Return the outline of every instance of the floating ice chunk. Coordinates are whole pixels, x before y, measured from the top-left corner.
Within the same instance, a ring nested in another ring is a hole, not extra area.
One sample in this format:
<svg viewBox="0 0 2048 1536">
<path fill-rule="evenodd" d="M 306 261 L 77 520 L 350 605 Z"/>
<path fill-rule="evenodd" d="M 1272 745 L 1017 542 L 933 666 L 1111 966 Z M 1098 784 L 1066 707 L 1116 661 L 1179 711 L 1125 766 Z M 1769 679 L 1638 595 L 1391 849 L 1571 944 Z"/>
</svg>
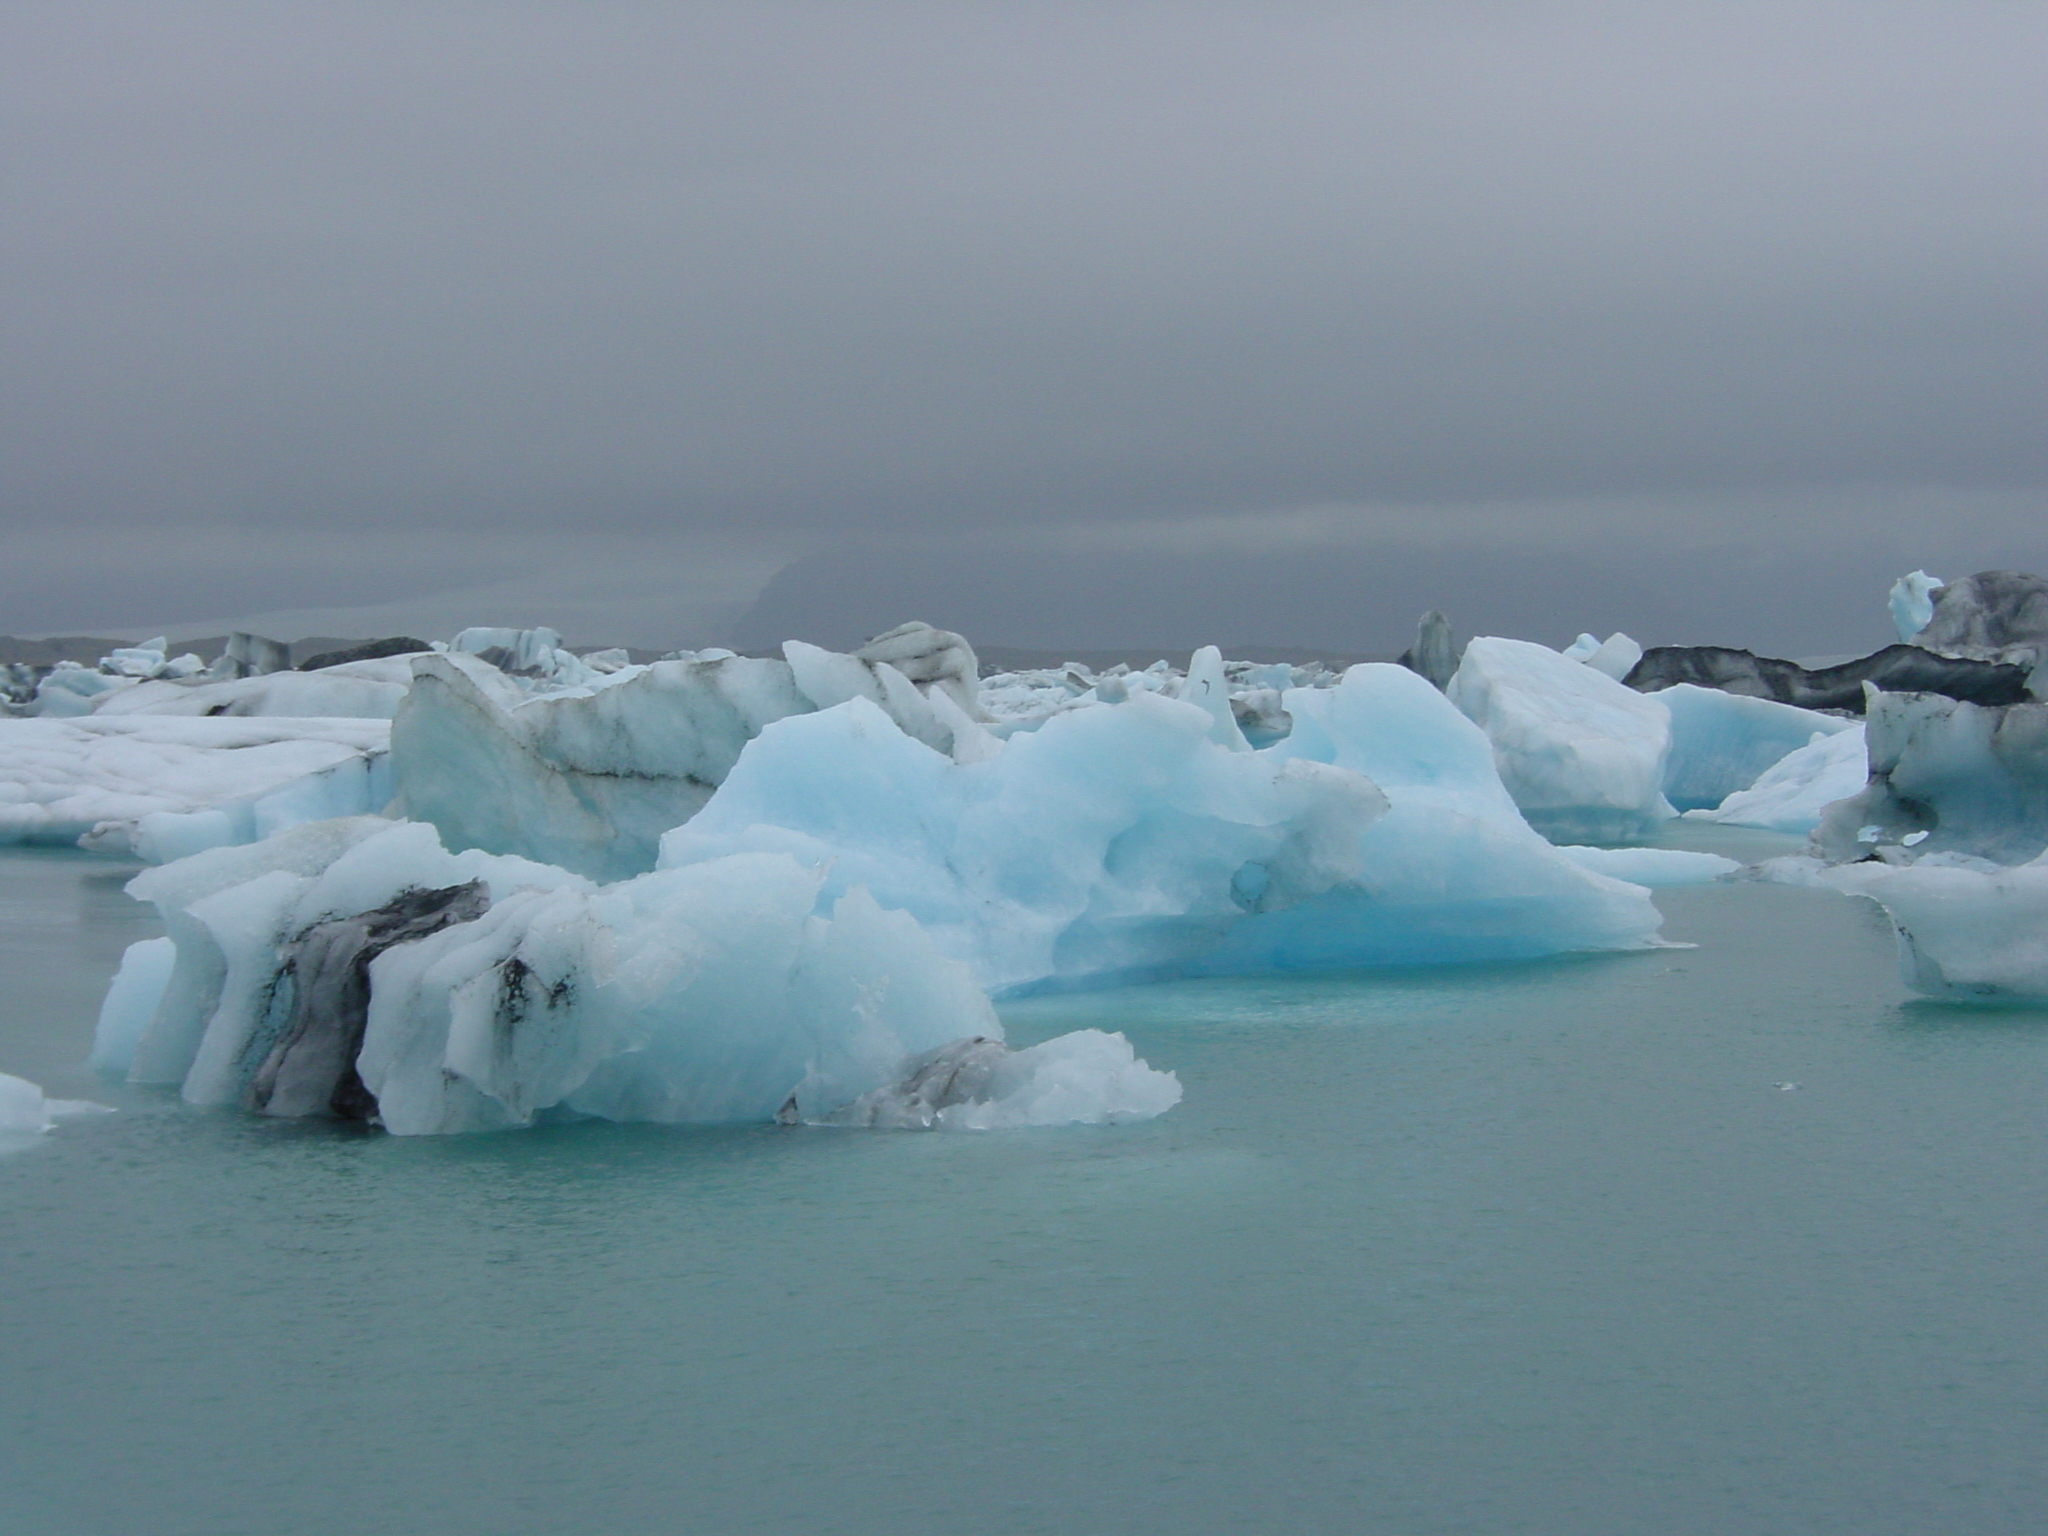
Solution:
<svg viewBox="0 0 2048 1536">
<path fill-rule="evenodd" d="M 101 717 L 69 719 L 0 719 L 0 843 L 68 844 L 90 834 L 103 851 L 134 852 L 138 825 L 153 814 L 227 811 L 208 841 L 256 836 L 297 815 L 333 815 L 338 810 L 367 810 L 384 787 L 372 758 L 384 750 L 390 729 L 385 721 L 351 719 Z"/>
<path fill-rule="evenodd" d="M 1156 1071 L 1137 1058 L 1124 1036 L 1088 1029 L 1067 1034 L 1021 1051 L 1010 1051 L 999 1041 L 974 1036 L 912 1059 L 902 1080 L 870 1092 L 812 1123 L 911 1129 L 976 1130 L 1038 1126 L 1121 1123 L 1152 1118 L 1178 1103 L 1183 1093 L 1175 1074 Z"/>
<path fill-rule="evenodd" d="M 363 820 L 296 828 L 257 846 L 218 850 L 136 877 L 130 891 L 159 905 L 175 955 L 166 978 L 162 948 L 134 948 L 103 1011 L 97 1059 L 142 1081 L 178 1082 L 186 1099 L 283 1115 L 373 1116 L 401 1135 L 506 1128 L 560 1116 L 677 1122 L 768 1121 L 793 1100 L 802 1115 L 823 1116 L 905 1077 L 905 1060 L 970 1035 L 999 1040 L 1002 1027 L 966 967 L 942 957 L 913 920 L 854 888 L 820 908 L 821 874 L 780 853 L 741 854 L 599 887 L 561 870 L 473 851 L 448 854 L 425 824 Z M 1065 1049 L 1019 1054 L 956 1119 L 989 1124 L 1128 1118 L 1161 1110 L 1178 1094 L 1168 1077 L 1082 1041 Z"/>
<path fill-rule="evenodd" d="M 1659 888 L 1707 883 L 1742 869 L 1739 861 L 1714 854 L 1669 849 L 1563 846 L 1556 851 L 1581 867 L 1617 879 L 1650 888 Z"/>
<path fill-rule="evenodd" d="M 72 718 L 93 712 L 95 703 L 108 693 L 135 686 L 135 679 L 115 676 L 71 662 L 58 662 L 37 686 L 32 714 L 46 718 Z"/>
<path fill-rule="evenodd" d="M 1916 570 L 1895 582 L 1889 594 L 1888 605 L 1899 639 L 1903 642 L 1912 642 L 1931 621 L 1934 611 L 1934 595 L 1944 584 L 1940 578 L 1931 576 L 1923 570 Z"/>
<path fill-rule="evenodd" d="M 1360 834 L 1384 811 L 1385 799 L 1361 774 L 1219 746 L 1214 715 L 1194 705 L 1144 693 L 1114 707 L 1094 707 L 1054 717 L 983 762 L 960 764 L 921 745 L 865 699 L 770 725 L 745 751 L 722 787 L 697 816 L 662 839 L 662 865 L 677 868 L 739 851 L 785 850 L 823 872 L 827 897 L 858 884 L 919 919 L 946 952 L 968 961 L 991 989 L 1166 971 L 1186 964 L 1251 914 L 1279 911 L 1362 876 Z"/>
<path fill-rule="evenodd" d="M 1560 653 L 1569 659 L 1583 663 L 1600 649 L 1601 641 L 1590 632 L 1581 632 L 1573 642 Z"/>
<path fill-rule="evenodd" d="M 1860 732 L 1861 726 L 1853 719 L 1690 684 L 1678 684 L 1648 696 L 1669 710 L 1673 745 L 1663 781 L 1664 796 L 1680 811 L 1717 807 L 1732 795 L 1750 788 L 1765 772 L 1820 735 Z"/>
<path fill-rule="evenodd" d="M 1436 963 L 1529 958 L 1572 951 L 1633 949 L 1654 944 L 1661 919 L 1645 891 L 1578 866 L 1529 827 L 1503 785 L 1488 738 L 1420 675 L 1397 665 L 1369 664 L 1351 667 L 1333 689 L 1292 689 L 1286 696 L 1295 729 L 1270 755 L 1309 758 L 1364 773 L 1385 792 L 1391 809 L 1363 833 L 1360 879 L 1292 912 L 1262 917 L 1233 934 L 1218 962 L 1245 969 Z"/>
<path fill-rule="evenodd" d="M 2026 863 L 2048 848 L 2048 703 L 1985 707 L 1931 695 L 1873 693 L 1866 713 L 1868 783 L 1828 810 L 1813 834 L 1817 850 L 1835 863 L 1865 856 L 1868 842 L 1896 848 L 1910 833 L 1927 831 L 1916 853 L 1963 852 L 2006 864 Z M 1865 827 L 1876 828 L 1875 838 L 1859 836 Z"/>
<path fill-rule="evenodd" d="M 1944 656 L 2017 664 L 2032 669 L 2048 651 L 2048 577 L 2009 571 L 1984 571 L 1943 585 L 1931 591 L 1932 609 L 1926 625 L 1912 637 L 1914 644 Z"/>
<path fill-rule="evenodd" d="M 1539 831 L 1555 839 L 1625 842 L 1640 839 L 1675 813 L 1661 794 L 1671 735 L 1669 715 L 1658 704 L 1613 679 L 1532 642 L 1481 636 L 1470 643 L 1446 693 L 1489 737 L 1503 782 L 1526 818 Z"/>
<path fill-rule="evenodd" d="M 126 1076 L 134 1064 L 136 1052 L 161 1003 L 176 961 L 176 944 L 170 937 L 155 937 L 129 945 L 100 1008 L 90 1064 L 99 1071 Z"/>
<path fill-rule="evenodd" d="M 1751 787 L 1728 796 L 1717 808 L 1687 810 L 1690 818 L 1796 834 L 1812 832 L 1829 805 L 1860 793 L 1868 778 L 1864 726 L 1853 723 L 1848 730 L 1827 734 L 1817 733 L 1807 745 L 1794 750 L 1760 775 Z"/>
<path fill-rule="evenodd" d="M 110 1112 L 107 1107 L 89 1102 L 47 1099 L 37 1084 L 0 1072 L 0 1150 L 14 1150 L 51 1130 L 59 1119 L 86 1114 Z"/>
<path fill-rule="evenodd" d="M 100 670 L 110 675 L 133 678 L 146 678 L 155 673 L 165 662 L 168 643 L 164 637 L 159 637 L 137 646 L 117 648 L 99 660 Z"/>
<path fill-rule="evenodd" d="M 863 662 L 890 665 L 923 691 L 943 693 L 969 719 L 978 718 L 979 661 L 972 647 L 961 635 L 914 620 L 874 636 L 853 654 Z"/>
<path fill-rule="evenodd" d="M 2048 864 L 2040 860 L 2002 870 L 1964 856 L 1936 855 L 1902 868 L 1878 862 L 1853 864 L 1826 870 L 1823 881 L 1839 890 L 1871 897 L 1884 908 L 1896 927 L 1902 978 L 1908 987 L 1928 995 L 1954 1001 L 2048 1001 Z"/>
</svg>

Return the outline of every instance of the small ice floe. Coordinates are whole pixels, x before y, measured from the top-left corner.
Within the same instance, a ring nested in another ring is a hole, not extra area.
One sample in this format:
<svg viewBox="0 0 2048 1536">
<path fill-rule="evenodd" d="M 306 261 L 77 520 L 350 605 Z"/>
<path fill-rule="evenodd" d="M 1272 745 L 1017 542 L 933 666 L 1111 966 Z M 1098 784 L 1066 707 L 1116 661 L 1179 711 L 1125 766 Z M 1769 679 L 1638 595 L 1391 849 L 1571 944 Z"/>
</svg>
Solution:
<svg viewBox="0 0 2048 1536">
<path fill-rule="evenodd" d="M 1150 1119 L 1179 1102 L 1183 1091 L 1174 1073 L 1157 1071 L 1138 1058 L 1124 1035 L 1085 1028 L 1016 1052 L 1000 1040 L 977 1036 L 957 1041 L 910 1060 L 904 1077 L 810 1123 L 904 1129 L 980 1130 L 1084 1123 L 1105 1124 Z M 794 1095 L 778 1119 L 788 1124 L 800 1114 Z"/>
<path fill-rule="evenodd" d="M 109 1107 L 85 1101 L 47 1099 L 37 1084 L 0 1072 L 0 1149 L 9 1149 L 23 1145 L 53 1128 L 57 1120 L 80 1115 L 111 1112 Z"/>
<path fill-rule="evenodd" d="M 1773 1086 L 1780 1092 L 1790 1092 L 1799 1090 L 1800 1084 L 1789 1081 L 1780 1081 Z"/>
</svg>

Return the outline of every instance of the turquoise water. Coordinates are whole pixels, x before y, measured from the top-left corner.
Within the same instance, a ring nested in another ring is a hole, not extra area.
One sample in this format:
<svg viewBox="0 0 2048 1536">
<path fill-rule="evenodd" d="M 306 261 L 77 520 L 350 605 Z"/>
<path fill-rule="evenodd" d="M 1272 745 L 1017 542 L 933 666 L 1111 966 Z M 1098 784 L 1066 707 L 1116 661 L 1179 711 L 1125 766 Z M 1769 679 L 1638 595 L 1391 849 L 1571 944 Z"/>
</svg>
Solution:
<svg viewBox="0 0 2048 1536">
<path fill-rule="evenodd" d="M 123 943 L 152 931 L 110 866 L 78 855 L 0 857 L 0 1069 L 124 1107 L 0 1159 L 6 1326 L 0 1334 L 0 1528 L 65 1536 L 237 1536 L 241 1533 L 1167 1532 L 1539 1533 L 1543 1536 L 2039 1532 L 2048 1506 L 2048 1013 L 1975 1013 L 1905 1001 L 1876 910 L 1823 892 L 1743 884 L 1661 892 L 1670 934 L 1699 948 L 1537 965 L 1278 981 L 1212 981 L 1031 1001 L 1004 1010 L 1019 1040 L 1089 1024 L 1121 1029 L 1187 1086 L 1182 1106 L 1144 1126 L 953 1136 L 773 1128 L 699 1132 L 597 1125 L 433 1142 L 195 1112 L 157 1094 L 97 1085 L 81 1067 L 99 992 Z"/>
</svg>

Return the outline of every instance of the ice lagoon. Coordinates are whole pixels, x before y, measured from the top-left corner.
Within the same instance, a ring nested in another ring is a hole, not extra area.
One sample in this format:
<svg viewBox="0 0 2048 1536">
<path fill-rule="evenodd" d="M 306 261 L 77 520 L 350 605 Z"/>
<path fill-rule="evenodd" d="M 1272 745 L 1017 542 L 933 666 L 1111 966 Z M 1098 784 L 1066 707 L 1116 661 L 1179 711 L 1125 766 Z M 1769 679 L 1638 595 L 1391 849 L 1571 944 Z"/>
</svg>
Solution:
<svg viewBox="0 0 2048 1536">
<path fill-rule="evenodd" d="M 947 1137 L 799 1127 L 563 1126 L 492 1136 L 415 1138 L 191 1108 L 164 1091 L 111 1085 L 84 1068 L 100 996 L 125 944 L 153 932 L 154 913 L 120 893 L 131 866 L 77 852 L 13 849 L 0 856 L 7 1066 L 57 1095 L 116 1103 L 0 1160 L 11 1259 L 0 1358 L 7 1527 L 70 1536 L 258 1536 L 355 1530 L 493 1536 L 509 1532 L 1315 1532 L 1871 1536 L 2038 1531 L 2048 1501 L 2048 1012 L 1907 1001 L 1882 913 L 1827 890 L 1743 882 L 1658 890 L 1667 936 L 1698 948 L 1322 977 L 1208 979 L 1001 1004 L 1015 1045 L 1089 1026 L 1118 1030 L 1186 1086 L 1184 1103 L 1146 1123 Z M 1663 840 L 1754 861 L 1796 840 L 1678 821 Z"/>
</svg>

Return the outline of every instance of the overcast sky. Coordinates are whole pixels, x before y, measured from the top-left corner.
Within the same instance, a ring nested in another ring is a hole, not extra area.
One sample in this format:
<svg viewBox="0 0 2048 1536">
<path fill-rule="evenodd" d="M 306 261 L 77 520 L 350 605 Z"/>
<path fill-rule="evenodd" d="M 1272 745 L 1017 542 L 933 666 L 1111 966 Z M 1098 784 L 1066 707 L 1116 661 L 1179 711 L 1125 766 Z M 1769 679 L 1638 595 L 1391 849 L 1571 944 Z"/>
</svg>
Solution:
<svg viewBox="0 0 2048 1536">
<path fill-rule="evenodd" d="M 1421 609 L 1558 644 L 1584 628 L 1813 654 L 1884 642 L 1883 586 L 1904 568 L 2047 567 L 2048 6 L 1966 4 L 1082 4 L 99 4 L 0 5 L 0 516 L 0 631 L 450 632 L 464 622 L 552 623 L 578 642 L 845 641 L 915 615 L 1006 645 L 1305 644 L 1358 653 L 1399 647 Z"/>
</svg>

